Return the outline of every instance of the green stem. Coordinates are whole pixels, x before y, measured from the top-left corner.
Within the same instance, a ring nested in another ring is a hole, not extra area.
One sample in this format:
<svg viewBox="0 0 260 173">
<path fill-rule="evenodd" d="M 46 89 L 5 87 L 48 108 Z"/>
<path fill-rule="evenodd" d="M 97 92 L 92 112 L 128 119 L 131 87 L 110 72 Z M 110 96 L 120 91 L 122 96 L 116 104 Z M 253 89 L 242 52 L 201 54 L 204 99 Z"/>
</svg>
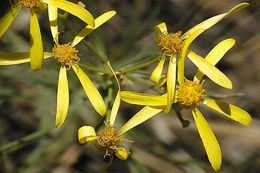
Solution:
<svg viewBox="0 0 260 173">
<path fill-rule="evenodd" d="M 40 138 L 49 134 L 50 134 L 50 132 L 54 129 L 52 128 L 50 129 L 46 129 L 35 132 L 22 138 L 9 143 L 5 145 L 0 147 L 0 154 L 3 153 L 9 152 L 15 150 L 19 148 L 21 148 L 21 147 L 33 142 L 34 141 Z"/>
<path fill-rule="evenodd" d="M 222 99 L 226 98 L 239 97 L 244 96 L 244 93 L 238 93 L 224 94 L 218 94 L 210 92 L 207 92 L 207 98 L 216 99 Z"/>
<path fill-rule="evenodd" d="M 160 94 L 164 94 L 164 91 L 160 88 L 154 85 L 146 80 L 140 78 L 130 74 L 125 75 L 131 80 L 137 81 L 138 82 L 155 91 L 159 93 Z"/>
<path fill-rule="evenodd" d="M 106 68 L 108 67 L 97 67 L 97 66 L 86 63 L 82 64 L 83 63 L 79 63 L 79 66 L 83 67 L 91 71 L 96 72 L 107 74 L 111 74 L 111 72 Z"/>
<path fill-rule="evenodd" d="M 123 67 L 121 70 L 122 73 L 127 73 L 135 71 L 143 68 L 148 66 L 152 64 L 158 60 L 158 56 L 157 58 L 154 58 L 150 60 L 140 63 L 135 63 L 131 64 L 128 66 Z"/>
</svg>

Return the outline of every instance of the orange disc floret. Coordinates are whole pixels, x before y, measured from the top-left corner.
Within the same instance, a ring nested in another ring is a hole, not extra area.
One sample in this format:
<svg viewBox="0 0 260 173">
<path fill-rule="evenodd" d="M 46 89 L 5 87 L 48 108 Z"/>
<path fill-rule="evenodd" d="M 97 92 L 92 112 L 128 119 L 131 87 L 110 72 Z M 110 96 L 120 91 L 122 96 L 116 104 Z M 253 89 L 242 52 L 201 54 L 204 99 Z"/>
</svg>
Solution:
<svg viewBox="0 0 260 173">
<path fill-rule="evenodd" d="M 23 7 L 31 9 L 31 8 L 38 7 L 40 6 L 41 0 L 19 0 L 19 2 Z"/>
<path fill-rule="evenodd" d="M 181 33 L 180 31 L 176 33 L 164 34 L 160 34 L 157 43 L 158 41 L 158 44 L 166 54 L 170 56 L 175 54 L 182 50 L 183 44 L 183 42 L 181 38 Z"/>
<path fill-rule="evenodd" d="M 185 107 L 190 107 L 197 106 L 198 104 L 204 100 L 205 95 L 205 91 L 202 87 L 202 85 L 201 83 L 194 81 L 186 80 L 181 84 L 179 85 L 177 90 L 176 93 L 178 103 Z"/>
<path fill-rule="evenodd" d="M 71 44 L 64 44 L 60 45 L 55 45 L 52 51 L 52 53 L 54 57 L 60 64 L 64 66 L 68 69 L 72 66 L 76 64 L 80 61 L 80 59 L 78 55 L 78 50 L 70 45 Z"/>
</svg>

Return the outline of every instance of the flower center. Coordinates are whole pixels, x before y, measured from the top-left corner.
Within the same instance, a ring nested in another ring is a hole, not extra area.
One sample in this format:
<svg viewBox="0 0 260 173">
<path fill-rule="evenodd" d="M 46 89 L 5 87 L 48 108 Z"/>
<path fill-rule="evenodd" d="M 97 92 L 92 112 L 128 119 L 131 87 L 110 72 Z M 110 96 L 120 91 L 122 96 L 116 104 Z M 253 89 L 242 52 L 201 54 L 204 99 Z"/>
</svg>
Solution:
<svg viewBox="0 0 260 173">
<path fill-rule="evenodd" d="M 159 37 L 158 41 L 158 45 L 162 47 L 162 49 L 166 54 L 170 56 L 175 54 L 179 52 L 182 48 L 183 46 L 183 42 L 181 38 L 181 33 L 180 31 L 176 33 L 164 34 L 160 34 Z"/>
<path fill-rule="evenodd" d="M 97 140 L 99 145 L 103 147 L 107 150 L 116 150 L 118 147 L 119 142 L 121 142 L 125 140 L 124 138 L 119 135 L 115 127 L 115 126 L 108 124 L 110 123 L 105 123 L 105 125 L 104 129 L 100 131 L 101 132 L 97 134 L 98 138 Z"/>
<path fill-rule="evenodd" d="M 41 2 L 41 0 L 19 0 L 19 3 L 22 4 L 23 7 L 31 9 L 31 8 L 35 7 L 39 7 Z"/>
<path fill-rule="evenodd" d="M 78 55 L 78 50 L 73 47 L 69 44 L 64 44 L 60 45 L 55 45 L 52 51 L 52 53 L 54 57 L 60 64 L 64 66 L 68 69 L 72 66 L 76 64 L 80 61 L 80 59 Z"/>
<path fill-rule="evenodd" d="M 176 92 L 177 98 L 177 100 L 181 105 L 189 107 L 192 106 L 197 106 L 200 102 L 204 100 L 205 95 L 205 91 L 202 87 L 202 84 L 198 82 L 187 80 L 185 80 L 184 83 L 180 84 Z"/>
</svg>

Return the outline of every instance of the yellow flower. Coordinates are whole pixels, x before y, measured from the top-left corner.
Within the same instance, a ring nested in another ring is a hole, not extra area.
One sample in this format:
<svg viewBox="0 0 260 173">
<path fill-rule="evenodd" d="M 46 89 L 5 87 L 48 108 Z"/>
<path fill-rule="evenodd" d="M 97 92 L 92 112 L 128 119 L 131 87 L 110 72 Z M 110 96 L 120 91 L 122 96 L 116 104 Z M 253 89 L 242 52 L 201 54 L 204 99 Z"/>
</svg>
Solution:
<svg viewBox="0 0 260 173">
<path fill-rule="evenodd" d="M 161 47 L 163 53 L 158 64 L 151 74 L 150 79 L 156 84 L 160 86 L 166 82 L 167 90 L 168 96 L 167 94 L 168 103 L 165 111 L 168 112 L 171 110 L 171 107 L 174 100 L 176 85 L 176 72 L 178 68 L 177 76 L 178 74 L 178 82 L 182 82 L 184 79 L 184 67 L 185 57 L 188 56 L 191 61 L 200 69 L 213 81 L 223 87 L 228 88 L 232 88 L 232 84 L 230 80 L 221 72 L 213 66 L 205 61 L 205 60 L 198 57 L 194 58 L 195 53 L 187 49 L 190 45 L 198 36 L 221 20 L 225 17 L 249 5 L 246 3 L 240 3 L 231 9 L 227 12 L 210 18 L 206 20 L 195 26 L 183 34 L 180 31 L 176 33 L 168 33 L 167 27 L 165 23 L 161 23 L 155 27 L 157 45 Z M 167 57 L 169 57 L 168 70 L 166 74 L 163 74 L 163 70 L 165 62 Z M 216 74 L 214 78 L 212 78 L 212 74 Z"/>
<path fill-rule="evenodd" d="M 184 81 L 179 83 L 176 90 L 175 97 L 175 101 L 178 106 L 182 109 L 191 109 L 199 134 L 201 138 L 207 154 L 209 160 L 214 170 L 218 170 L 220 168 L 222 160 L 221 151 L 219 145 L 215 136 L 201 113 L 198 108 L 201 103 L 225 116 L 234 120 L 246 126 L 247 126 L 252 122 L 250 115 L 244 110 L 234 105 L 227 103 L 215 100 L 208 98 L 205 91 L 203 87 L 203 83 L 202 78 L 204 75 L 204 71 L 198 70 L 192 81 L 184 79 Z M 127 122 L 130 123 L 136 119 L 146 120 L 156 115 L 157 113 L 152 111 L 156 109 L 161 109 L 161 111 L 165 110 L 168 104 L 167 95 L 169 93 L 159 96 L 155 96 L 148 94 L 135 93 L 135 92 L 122 91 L 121 94 L 122 100 L 132 104 L 145 105 L 147 106 L 139 112 L 145 111 L 149 112 L 146 114 L 142 114 L 141 118 L 139 113 Z M 215 46 L 205 59 L 211 65 L 215 66 L 217 63 L 223 56 L 234 44 L 234 39 L 226 39 Z M 198 55 L 192 52 L 192 57 L 196 59 L 203 59 Z M 215 74 L 209 74 L 214 77 Z M 143 123 L 140 120 L 139 123 Z"/>
<path fill-rule="evenodd" d="M 95 27 L 87 26 L 77 35 L 71 43 L 65 44 L 60 44 L 56 41 L 55 45 L 51 52 L 44 52 L 44 58 L 48 58 L 52 57 L 60 64 L 60 68 L 58 84 L 57 99 L 56 125 L 57 127 L 61 126 L 64 122 L 66 118 L 68 110 L 69 102 L 69 93 L 67 75 L 67 70 L 70 70 L 71 67 L 78 77 L 84 89 L 86 94 L 88 97 L 94 108 L 100 115 L 104 115 L 106 111 L 106 107 L 104 102 L 100 94 L 94 85 L 89 78 L 84 72 L 78 65 L 78 63 L 80 60 L 78 51 L 75 47 L 83 38 L 115 15 L 117 13 L 114 11 L 109 11 L 95 19 Z M 11 65 L 23 63 L 30 61 L 30 52 L 22 52 L 20 53 L 0 53 L 0 65 Z"/>
<path fill-rule="evenodd" d="M 77 17 L 86 23 L 93 27 L 95 26 L 94 18 L 87 10 L 80 6 L 71 2 L 64 0 L 17 0 L 17 3 L 14 4 L 10 10 L 5 16 L 0 19 L 0 38 L 10 26 L 14 20 L 21 9 L 25 8 L 31 11 L 30 20 L 30 41 L 31 45 L 30 50 L 30 58 L 31 66 L 32 70 L 36 70 L 40 69 L 42 64 L 42 60 L 44 56 L 43 49 L 43 45 L 41 37 L 41 33 L 39 24 L 37 16 L 37 10 L 43 6 L 48 5 L 48 10 L 51 29 L 54 38 L 57 40 L 57 36 L 58 31 L 57 26 L 57 8 L 61 9 Z"/>
<path fill-rule="evenodd" d="M 148 110 L 144 109 L 133 116 L 137 118 L 133 118 L 123 125 L 120 130 L 117 130 L 115 124 L 116 117 L 120 106 L 121 97 L 120 95 L 120 91 L 121 91 L 118 79 L 117 80 L 116 75 L 108 61 L 108 65 L 116 79 L 119 90 L 118 91 L 110 114 L 108 120 L 109 121 L 104 123 L 106 124 L 105 125 L 103 129 L 101 129 L 97 134 L 93 126 L 82 126 L 78 131 L 78 139 L 80 144 L 96 142 L 98 148 L 102 148 L 105 152 L 106 153 L 104 157 L 109 156 L 112 160 L 114 155 L 120 159 L 122 160 L 126 160 L 130 154 L 129 150 L 122 145 L 122 142 L 133 142 L 121 136 L 129 130 L 140 124 L 142 122 L 144 122 L 147 117 L 143 116 L 148 114 L 150 115 L 154 115 L 162 111 L 161 109 L 153 109 L 147 106 Z"/>
</svg>

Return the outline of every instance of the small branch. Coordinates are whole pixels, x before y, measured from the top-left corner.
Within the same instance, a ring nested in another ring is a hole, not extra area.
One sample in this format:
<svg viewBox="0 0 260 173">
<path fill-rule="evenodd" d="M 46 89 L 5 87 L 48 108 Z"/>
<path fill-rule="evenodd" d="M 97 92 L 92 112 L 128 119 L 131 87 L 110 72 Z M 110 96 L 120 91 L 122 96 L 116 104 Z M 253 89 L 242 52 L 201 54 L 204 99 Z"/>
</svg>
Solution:
<svg viewBox="0 0 260 173">
<path fill-rule="evenodd" d="M 239 97 L 244 96 L 244 93 L 238 93 L 224 94 L 209 93 L 207 93 L 207 97 L 209 98 L 216 99 L 222 99 L 226 98 Z"/>
<path fill-rule="evenodd" d="M 126 76 L 131 80 L 136 81 L 155 91 L 159 93 L 160 94 L 164 94 L 164 91 L 160 88 L 154 85 L 146 80 L 140 78 L 133 75 L 127 74 Z"/>
<path fill-rule="evenodd" d="M 182 124 L 183 128 L 185 128 L 189 126 L 190 122 L 188 120 L 184 120 L 180 111 L 176 110 L 175 111 L 176 113 L 178 118 Z"/>
<path fill-rule="evenodd" d="M 91 71 L 96 72 L 107 74 L 111 74 L 111 72 L 106 68 L 108 67 L 103 68 L 105 67 L 101 68 L 103 67 L 97 67 L 97 66 L 86 63 L 82 64 L 83 63 L 79 63 L 79 66 L 83 67 Z"/>
<path fill-rule="evenodd" d="M 150 59 L 146 61 L 141 63 L 139 62 L 140 63 L 135 63 L 131 64 L 128 66 L 123 67 L 120 71 L 123 73 L 127 73 L 135 71 L 141 69 L 150 65 L 157 61 L 158 61 L 158 57 L 156 58 L 154 58 L 150 60 Z"/>
<path fill-rule="evenodd" d="M 35 132 L 22 138 L 9 143 L 5 145 L 0 147 L 0 154 L 12 151 L 22 147 L 33 142 L 34 141 L 40 138 L 49 134 L 50 134 L 50 132 L 55 128 L 50 128 L 52 129 L 46 129 Z"/>
</svg>

